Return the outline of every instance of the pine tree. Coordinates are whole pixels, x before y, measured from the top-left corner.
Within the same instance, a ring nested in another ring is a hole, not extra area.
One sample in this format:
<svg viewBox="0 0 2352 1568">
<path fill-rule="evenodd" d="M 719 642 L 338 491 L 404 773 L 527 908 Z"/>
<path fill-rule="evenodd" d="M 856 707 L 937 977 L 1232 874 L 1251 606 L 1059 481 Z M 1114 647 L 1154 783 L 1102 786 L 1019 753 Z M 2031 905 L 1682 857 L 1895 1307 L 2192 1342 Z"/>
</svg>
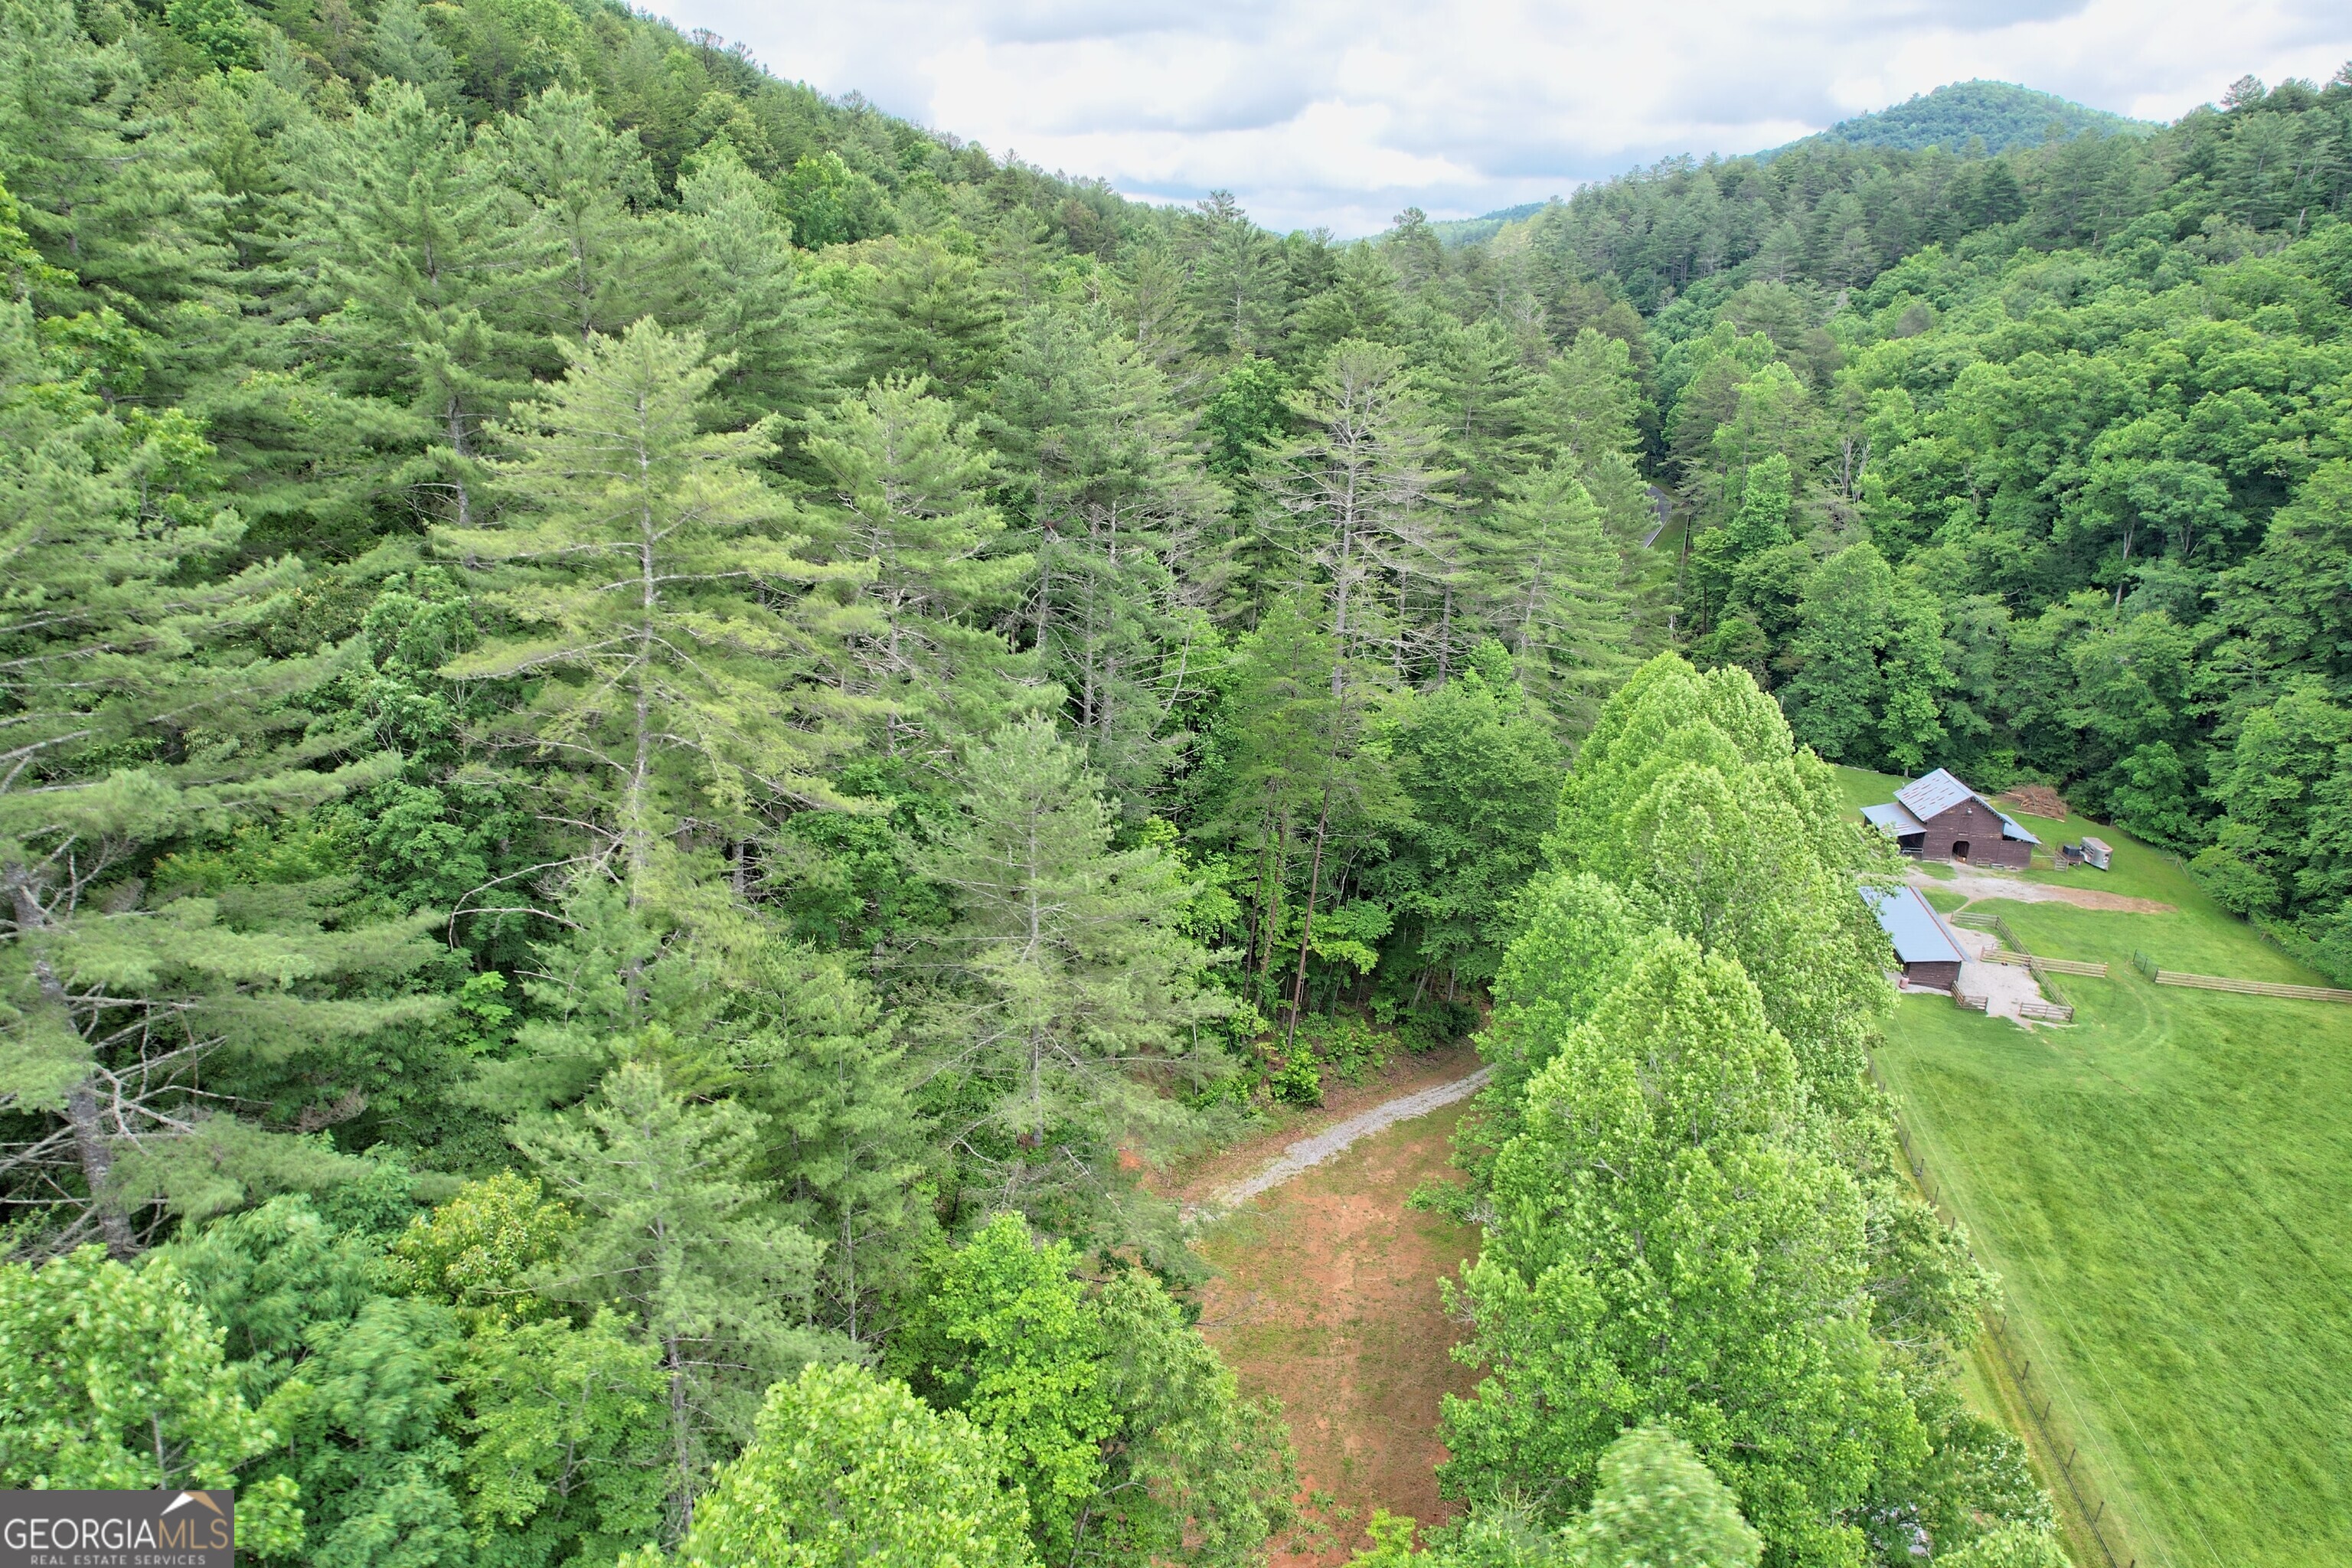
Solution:
<svg viewBox="0 0 2352 1568">
<path fill-rule="evenodd" d="M 1308 431 L 1285 450 L 1286 507 L 1296 521 L 1295 580 L 1320 585 L 1339 658 L 1332 675 L 1336 695 L 1355 669 L 1376 670 L 1386 664 L 1397 680 L 1443 667 L 1453 632 L 1439 617 L 1450 605 L 1451 553 L 1437 522 L 1437 488 L 1449 477 L 1433 468 L 1433 437 L 1422 399 L 1412 387 L 1399 353 L 1352 338 L 1335 346 L 1323 370 L 1292 401 L 1293 415 Z"/>
<path fill-rule="evenodd" d="M 1100 318 L 1047 310 L 1034 313 L 1013 338 L 994 386 L 986 426 L 1001 451 L 1016 512 L 1034 533 L 1035 567 L 1024 617 L 1046 677 L 1060 683 L 1091 761 L 1124 801 L 1139 802 L 1156 786 L 1171 763 L 1168 718 L 1201 683 L 1192 654 L 1202 618 L 1187 599 L 1185 562 L 1195 555 L 1213 502 L 1163 375 Z"/>
<path fill-rule="evenodd" d="M 668 227 L 644 216 L 659 199 L 653 174 L 635 131 L 616 132 L 597 110 L 593 99 L 564 86 L 551 86 L 484 133 L 484 151 L 505 185 L 526 200 L 536 216 L 524 238 L 536 264 L 521 287 L 543 330 L 582 343 L 593 335 L 615 335 L 650 312 L 667 316 L 676 303 L 680 272 Z"/>
<path fill-rule="evenodd" d="M 469 527 L 478 520 L 486 427 L 530 390 L 533 367 L 547 358 L 547 346 L 514 306 L 521 253 L 512 236 L 528 211 L 518 196 L 498 185 L 456 118 L 405 82 L 381 82 L 346 126 L 309 128 L 296 144 L 293 231 L 285 243 L 289 258 L 314 279 L 321 310 L 318 336 L 331 384 L 372 405 L 366 439 L 391 451 L 344 477 L 347 484 L 407 490 L 415 510 Z"/>
<path fill-rule="evenodd" d="M 1113 850 L 1110 812 L 1076 752 L 1041 717 L 1009 726 L 969 754 L 961 811 L 918 861 L 920 870 L 952 891 L 959 917 L 937 948 L 948 982 L 929 1005 L 927 1030 L 952 1100 L 947 1131 L 965 1165 L 961 1178 L 972 1199 L 1018 1208 L 1057 1234 L 1096 1224 L 1106 1237 L 1137 1225 L 1116 1217 L 1130 1198 L 1118 1164 L 1122 1148 L 1155 1153 L 1188 1133 L 1196 1120 L 1172 1090 L 1211 1081 L 1222 1064 L 1196 1027 L 1223 1011 L 1223 998 L 1201 986 L 1205 954 L 1176 925 L 1190 893 L 1175 864 L 1157 847 Z"/>
<path fill-rule="evenodd" d="M 935 239 L 910 237 L 881 242 L 872 277 L 863 279 L 856 305 L 854 337 L 857 345 L 852 385 L 892 377 L 920 377 L 950 397 L 963 397 L 992 374 L 1003 343 L 1006 303 L 971 257 L 957 254 Z"/>
<path fill-rule="evenodd" d="M 636 1335 L 657 1349 L 667 1386 L 669 1533 L 675 1538 L 688 1530 L 711 1468 L 749 1440 L 761 1394 L 773 1382 L 829 1351 L 828 1337 L 807 1326 L 806 1310 L 822 1245 L 782 1219 L 771 1191 L 750 1176 L 763 1118 L 731 1101 L 691 1106 L 667 1086 L 659 1068 L 626 1060 L 608 1074 L 593 1100 L 572 1116 L 518 1127 L 516 1140 L 558 1194 L 582 1211 L 583 1226 L 562 1260 L 542 1271 L 542 1288 L 561 1298 L 611 1303 L 625 1314 Z"/>
<path fill-rule="evenodd" d="M 694 270 L 691 303 L 699 310 L 696 320 L 715 356 L 729 366 L 716 390 L 715 421 L 722 426 L 744 424 L 772 414 L 795 415 L 820 405 L 837 376 L 842 352 L 838 317 L 810 282 L 803 260 L 792 248 L 790 226 L 776 211 L 773 193 L 724 139 L 708 145 L 678 180 L 677 193 Z"/>
<path fill-rule="evenodd" d="M 1016 656 L 994 624 L 1033 567 L 1031 557 L 1003 549 L 1004 521 L 985 498 L 993 468 L 971 423 L 958 421 L 952 405 L 929 394 L 924 383 L 891 379 L 810 417 L 804 447 L 838 502 L 818 527 L 827 558 L 861 573 L 845 689 L 885 705 L 883 751 L 941 766 L 959 740 L 990 731 L 1027 697 L 1028 661 Z"/>
<path fill-rule="evenodd" d="M 1586 327 L 1548 364 L 1528 395 L 1528 418 L 1536 430 L 1565 454 L 1580 472 L 1610 454 L 1630 454 L 1638 447 L 1641 403 L 1640 384 L 1626 343 Z"/>
<path fill-rule="evenodd" d="M 1589 721 L 1600 697 L 1628 668 L 1632 615 L 1618 552 L 1572 463 L 1565 458 L 1511 484 L 1489 516 L 1474 520 L 1465 528 L 1465 573 L 1480 617 L 1509 650 L 1517 678 L 1546 712 L 1574 727 Z"/>
<path fill-rule="evenodd" d="M 216 237 L 221 194 L 174 124 L 148 108 L 149 74 L 131 38 L 100 46 L 83 30 L 66 0 L 24 0 L 0 10 L 0 175 L 23 206 L 22 223 L 46 260 L 70 275 L 55 285 L 73 301 L 67 310 L 110 303 L 143 330 L 162 328 L 163 312 L 216 281 L 229 256 Z"/>
<path fill-rule="evenodd" d="M 278 886 L 227 886 L 159 874 L 153 857 L 182 836 L 257 829 L 384 776 L 390 756 L 333 765 L 366 735 L 302 732 L 311 716 L 291 706 L 339 673 L 341 653 L 275 661 L 234 643 L 301 574 L 292 560 L 218 574 L 243 533 L 239 519 L 203 500 L 206 446 L 186 418 L 169 409 L 126 426 L 80 386 L 50 379 L 26 305 L 0 302 L 0 555 L 12 565 L 0 605 L 0 1018 L 10 1051 L 0 1097 L 18 1116 L 0 1164 L 13 1199 L 55 1218 L 34 1231 L 34 1247 L 68 1247 L 96 1231 L 118 1257 L 136 1250 L 157 1202 L 196 1214 L 349 1173 L 337 1158 L 216 1110 L 220 1091 L 247 1091 L 290 1131 L 306 1107 L 269 1102 L 330 1083 L 329 1101 L 357 1090 L 344 1052 L 376 1029 L 430 1015 L 430 998 L 398 999 L 401 979 L 425 957 L 415 923 L 374 926 L 337 910 L 350 888 L 318 867 L 266 879 Z M 373 987 L 373 1004 L 339 994 L 347 981 Z"/>
<path fill-rule="evenodd" d="M 1243 856 L 1246 865 L 1248 916 L 1243 968 L 1255 976 L 1255 1001 L 1270 1009 L 1280 986 L 1275 958 L 1287 929 L 1295 863 L 1309 849 L 1302 841 L 1320 820 L 1328 830 L 1328 802 L 1349 748 L 1346 708 L 1331 689 L 1337 646 L 1290 597 L 1275 600 L 1255 631 L 1238 643 L 1201 768 L 1192 782 L 1198 810 L 1194 837 Z"/>
<path fill-rule="evenodd" d="M 754 951 L 748 973 L 730 988 L 730 1064 L 743 1076 L 736 1097 L 767 1117 L 767 1148 L 757 1167 L 771 1178 L 794 1220 L 826 1244 L 814 1287 L 824 1320 L 860 1348 L 880 1341 L 934 1226 L 919 1184 L 936 1170 L 931 1127 L 919 1106 L 920 1067 L 882 1016 L 871 992 L 832 957 L 788 948 L 772 939 Z"/>
<path fill-rule="evenodd" d="M 388 0 L 379 10 L 369 36 L 368 55 L 381 77 L 416 87 L 429 106 L 445 110 L 454 107 L 458 93 L 454 58 L 434 36 L 416 0 Z"/>
<path fill-rule="evenodd" d="M 568 352 L 570 372 L 497 437 L 514 455 L 497 472 L 520 506 L 489 524 L 436 529 L 437 546 L 485 571 L 485 601 L 512 618 L 523 634 L 472 650 L 446 667 L 450 679 L 530 681 L 537 690 L 494 731 L 493 743 L 529 750 L 562 766 L 563 809 L 599 836 L 589 858 L 614 866 L 635 899 L 646 893 L 662 842 L 704 830 L 738 843 L 754 831 L 761 812 L 785 801 L 837 799 L 818 767 L 851 738 L 837 721 L 856 709 L 814 681 L 835 646 L 799 602 L 806 584 L 848 574 L 808 560 L 786 504 L 751 468 L 772 447 L 766 426 L 703 435 L 698 416 L 721 368 L 706 361 L 698 335 L 668 333 L 648 319 L 617 338 L 594 337 Z"/>
</svg>

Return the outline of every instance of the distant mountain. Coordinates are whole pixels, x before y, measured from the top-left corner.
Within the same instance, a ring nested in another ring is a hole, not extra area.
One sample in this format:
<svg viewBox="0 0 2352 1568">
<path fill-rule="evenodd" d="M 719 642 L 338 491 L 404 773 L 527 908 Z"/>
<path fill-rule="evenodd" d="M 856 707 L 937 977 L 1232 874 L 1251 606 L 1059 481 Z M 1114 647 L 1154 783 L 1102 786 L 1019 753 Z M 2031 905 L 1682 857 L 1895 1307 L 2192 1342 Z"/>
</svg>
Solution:
<svg viewBox="0 0 2352 1568">
<path fill-rule="evenodd" d="M 1794 148 L 1828 143 L 1917 150 L 1938 144 L 1958 152 L 1979 138 L 1988 154 L 2045 142 L 2055 124 L 2063 140 L 2093 131 L 2107 135 L 2146 135 L 2161 126 L 2087 106 L 2055 95 L 2005 82 L 1974 79 L 1943 86 L 1892 107 L 1844 120 L 1819 133 L 1751 155 L 1766 163 Z M 1432 221 L 1429 226 L 1449 248 L 1492 239 L 1505 226 L 1533 216 L 1548 204 L 1533 201 L 1472 218 Z"/>
<path fill-rule="evenodd" d="M 1978 79 L 1947 85 L 1885 110 L 1855 116 L 1790 146 L 1825 142 L 1916 150 L 1939 144 L 1957 152 L 1979 137 L 1989 153 L 2043 143 L 2054 123 L 2064 139 L 2093 130 L 2104 134 L 2145 135 L 2159 127 L 2015 84 Z"/>
<path fill-rule="evenodd" d="M 1492 237 L 1506 224 L 1529 217 L 1541 211 L 1547 203 L 1531 202 L 1489 213 L 1474 218 L 1432 221 L 1428 226 L 1440 237 L 1441 242 L 1449 247 L 1480 242 Z"/>
</svg>

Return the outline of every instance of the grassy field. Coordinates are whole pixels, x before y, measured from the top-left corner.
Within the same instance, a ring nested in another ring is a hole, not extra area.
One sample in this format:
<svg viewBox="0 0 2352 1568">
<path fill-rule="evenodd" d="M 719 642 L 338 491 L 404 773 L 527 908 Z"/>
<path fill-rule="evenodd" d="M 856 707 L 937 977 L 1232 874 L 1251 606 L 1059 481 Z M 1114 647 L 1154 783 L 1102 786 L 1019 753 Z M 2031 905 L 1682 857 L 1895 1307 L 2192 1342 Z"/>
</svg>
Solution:
<svg viewBox="0 0 2352 1568">
<path fill-rule="evenodd" d="M 1903 1000 L 1878 1060 L 1947 1203 L 1968 1222 L 1981 1256 L 2004 1277 L 2013 1335 L 2053 1403 L 2049 1423 L 2108 1508 L 2108 1539 L 2143 1564 L 2191 1568 L 2352 1563 L 2352 1007 L 2154 987 L 2129 966 L 2136 949 L 2169 969 L 2324 984 L 2211 902 L 2171 859 L 2109 828 L 2027 819 L 2049 845 L 2092 828 L 2117 848 L 2114 872 L 2034 870 L 2027 880 L 2140 896 L 2175 906 L 2170 913 L 2120 913 L 2008 900 L 1990 904 L 2037 953 L 2108 962 L 2115 979 L 2065 979 L 2076 1025 L 2029 1031 L 1922 996 Z M 1840 770 L 1853 803 L 1886 798 L 1895 781 Z"/>
</svg>

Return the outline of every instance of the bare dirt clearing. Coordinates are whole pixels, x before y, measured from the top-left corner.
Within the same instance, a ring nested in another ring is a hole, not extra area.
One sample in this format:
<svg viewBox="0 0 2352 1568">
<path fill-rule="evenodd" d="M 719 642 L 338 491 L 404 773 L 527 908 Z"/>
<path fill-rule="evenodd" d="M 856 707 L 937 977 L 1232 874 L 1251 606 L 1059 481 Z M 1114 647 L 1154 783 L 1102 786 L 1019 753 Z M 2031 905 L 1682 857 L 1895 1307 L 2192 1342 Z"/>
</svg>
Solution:
<svg viewBox="0 0 2352 1568">
<path fill-rule="evenodd" d="M 2061 902 L 2094 910 L 2158 914 L 2175 912 L 2176 905 L 2145 898 L 2112 893 L 2087 887 L 2057 886 L 1957 868 L 1950 878 L 1937 878 L 1915 867 L 1906 871 L 1906 879 L 1916 887 L 1958 894 L 1969 900 L 2009 900 L 2026 902 Z"/>
<path fill-rule="evenodd" d="M 1275 1552 L 1275 1568 L 1344 1563 L 1375 1506 L 1434 1522 L 1452 1510 L 1437 1498 L 1433 1467 L 1445 1456 L 1436 1431 L 1441 1394 L 1469 1392 L 1473 1377 L 1447 1354 L 1464 1331 L 1443 1314 L 1436 1282 L 1476 1251 L 1476 1231 L 1441 1215 L 1409 1212 L 1405 1201 L 1423 1182 L 1450 1179 L 1451 1135 L 1466 1105 L 1458 1100 L 1370 1133 L 1203 1228 L 1199 1249 L 1220 1272 L 1202 1294 L 1202 1330 L 1252 1394 L 1272 1393 L 1283 1402 L 1307 1491 L 1330 1494 L 1332 1532 L 1322 1552 Z M 1303 1130 L 1296 1127 L 1222 1158 L 1185 1184 L 1197 1201 L 1258 1170 Z M 1374 1105 L 1463 1079 L 1478 1066 L 1475 1054 L 1451 1051 L 1447 1072 L 1418 1070 L 1383 1084 Z M 1373 1107 L 1360 1103 L 1327 1111 L 1315 1125 L 1328 1130 Z M 1439 1066 L 1434 1056 L 1412 1065 L 1421 1070 Z"/>
<path fill-rule="evenodd" d="M 1399 1096 L 1288 1144 L 1281 1154 L 1251 1173 L 1212 1193 L 1194 1213 L 1203 1219 L 1212 1219 L 1342 1153 L 1356 1143 L 1401 1121 L 1417 1119 L 1475 1093 L 1488 1081 L 1490 1071 L 1483 1068 L 1466 1077 Z"/>
<path fill-rule="evenodd" d="M 2030 1029 L 2032 1026 L 2021 1016 L 2021 1005 L 2025 1003 L 2042 1003 L 2047 1000 L 2031 969 L 1990 962 L 1988 955 L 2000 944 L 1991 932 L 1954 926 L 1949 930 L 1967 956 L 1959 973 L 1958 989 L 1968 994 L 1985 996 L 1988 1016 L 2005 1016 Z"/>
</svg>

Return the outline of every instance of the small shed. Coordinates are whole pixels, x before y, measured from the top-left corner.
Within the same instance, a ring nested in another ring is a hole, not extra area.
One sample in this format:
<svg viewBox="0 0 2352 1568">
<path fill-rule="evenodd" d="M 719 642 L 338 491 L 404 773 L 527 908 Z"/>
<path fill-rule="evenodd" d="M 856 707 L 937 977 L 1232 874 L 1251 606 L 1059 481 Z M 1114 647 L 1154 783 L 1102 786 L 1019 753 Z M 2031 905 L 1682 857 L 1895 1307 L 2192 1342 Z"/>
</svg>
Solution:
<svg viewBox="0 0 2352 1568">
<path fill-rule="evenodd" d="M 2104 840 L 2086 835 L 2080 843 L 2083 858 L 2090 866 L 2102 870 L 2110 870 L 2111 848 Z"/>
<path fill-rule="evenodd" d="M 1892 889 L 1866 887 L 1860 891 L 1892 942 L 1906 984 L 1948 991 L 1957 984 L 1965 955 L 1942 919 L 1912 887 Z"/>
</svg>

